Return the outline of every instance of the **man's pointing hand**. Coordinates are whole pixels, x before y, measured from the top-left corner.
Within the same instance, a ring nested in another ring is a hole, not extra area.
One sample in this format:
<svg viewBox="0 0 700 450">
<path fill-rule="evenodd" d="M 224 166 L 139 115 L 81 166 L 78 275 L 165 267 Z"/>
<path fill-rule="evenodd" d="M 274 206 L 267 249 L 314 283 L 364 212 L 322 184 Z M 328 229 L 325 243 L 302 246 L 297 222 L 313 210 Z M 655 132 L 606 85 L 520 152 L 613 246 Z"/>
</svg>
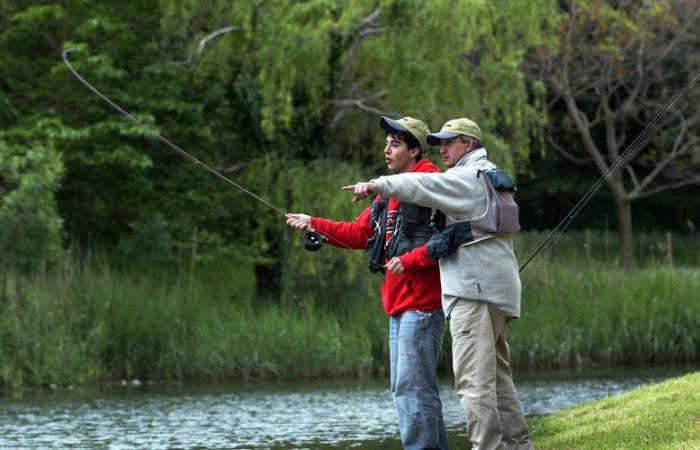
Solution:
<svg viewBox="0 0 700 450">
<path fill-rule="evenodd" d="M 352 201 L 355 202 L 367 198 L 371 196 L 375 193 L 375 185 L 371 182 L 361 182 L 353 185 L 343 186 L 342 189 L 345 190 L 353 191 L 353 196 Z"/>
</svg>

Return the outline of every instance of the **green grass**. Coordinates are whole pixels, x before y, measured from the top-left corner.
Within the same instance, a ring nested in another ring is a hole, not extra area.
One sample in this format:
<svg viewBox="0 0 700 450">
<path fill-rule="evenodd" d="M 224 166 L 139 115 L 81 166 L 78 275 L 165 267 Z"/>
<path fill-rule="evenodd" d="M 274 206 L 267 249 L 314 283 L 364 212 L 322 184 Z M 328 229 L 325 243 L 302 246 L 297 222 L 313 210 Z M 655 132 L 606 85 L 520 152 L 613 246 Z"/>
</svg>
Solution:
<svg viewBox="0 0 700 450">
<path fill-rule="evenodd" d="M 373 355 L 378 339 L 383 340 L 386 320 L 378 303 L 369 301 L 356 309 L 352 323 L 341 314 L 333 314 L 315 306 L 313 302 L 283 306 L 236 292 L 235 269 L 218 274 L 214 283 L 207 276 L 195 277 L 193 284 L 172 282 L 170 277 L 160 278 L 151 274 L 117 273 L 105 266 L 87 265 L 81 271 L 67 270 L 46 279 L 37 277 L 27 281 L 23 298 L 11 297 L 0 304 L 0 385 L 18 386 L 54 383 L 67 384 L 126 379 L 151 380 L 290 379 L 346 376 L 368 376 L 384 369 L 384 358 Z"/>
<path fill-rule="evenodd" d="M 547 260 L 559 263 L 580 266 L 597 264 L 612 265 L 618 265 L 619 237 L 616 232 L 610 231 L 590 230 L 586 231 L 570 230 L 555 235 L 550 243 L 556 241 L 556 245 L 548 252 L 545 248 L 540 254 L 547 252 Z M 634 234 L 633 254 L 638 267 L 653 267 L 661 265 L 667 265 L 669 261 L 669 254 L 668 237 L 666 233 L 658 232 L 645 232 Z M 670 256 L 675 266 L 700 266 L 700 240 L 696 235 L 690 234 L 673 233 L 670 237 Z M 529 257 L 538 245 L 549 235 L 549 231 L 530 231 L 519 233 L 515 239 L 515 245 L 518 258 L 522 262 Z M 536 266 L 536 260 L 530 264 Z"/>
<path fill-rule="evenodd" d="M 603 366 L 622 364 L 641 364 L 691 361 L 700 358 L 700 270 L 695 268 L 674 269 L 662 266 L 626 272 L 610 266 L 599 267 L 548 265 L 543 267 L 524 285 L 521 318 L 513 323 L 509 337 L 514 365 L 521 368 L 545 368 Z"/>
<path fill-rule="evenodd" d="M 388 321 L 382 310 L 375 277 L 358 273 L 351 276 L 304 278 L 286 299 L 275 301 L 255 296 L 253 268 L 234 261 L 198 267 L 193 276 L 152 267 L 117 270 L 100 259 L 90 258 L 80 262 L 69 260 L 50 273 L 21 278 L 23 295 L 17 297 L 11 276 L 5 298 L 0 297 L 0 386 L 84 383 L 125 379 L 170 380 L 300 379 L 338 377 L 362 377 L 386 373 L 388 362 Z M 573 255 L 568 264 L 558 255 L 524 278 L 522 318 L 513 323 L 508 336 L 515 369 L 580 368 L 634 364 L 679 363 L 700 360 L 700 268 L 671 268 L 657 263 L 625 273 L 612 264 L 592 263 Z M 342 250 L 325 249 L 326 257 L 340 268 L 353 266 L 339 263 Z M 445 358 L 449 362 L 449 335 L 445 338 Z"/>
<path fill-rule="evenodd" d="M 534 446 L 540 449 L 700 449 L 700 371 L 682 377 L 673 379 L 654 385 L 646 386 L 626 394 L 578 406 L 547 416 L 529 420 Z"/>
</svg>

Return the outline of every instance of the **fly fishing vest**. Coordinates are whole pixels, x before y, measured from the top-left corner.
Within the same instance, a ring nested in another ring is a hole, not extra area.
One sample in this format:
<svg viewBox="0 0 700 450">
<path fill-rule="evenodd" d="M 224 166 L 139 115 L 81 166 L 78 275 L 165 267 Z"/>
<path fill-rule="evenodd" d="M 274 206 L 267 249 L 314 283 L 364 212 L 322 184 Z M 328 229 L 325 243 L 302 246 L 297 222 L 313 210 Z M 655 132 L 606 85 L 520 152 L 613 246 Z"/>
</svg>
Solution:
<svg viewBox="0 0 700 450">
<path fill-rule="evenodd" d="M 434 231 L 430 226 L 432 209 L 409 203 L 401 203 L 396 220 L 395 228 L 392 237 L 387 244 L 386 240 L 388 205 L 388 199 L 382 198 L 372 204 L 370 215 L 370 226 L 374 231 L 374 235 L 368 240 L 366 252 L 370 272 L 375 273 L 380 272 L 385 273 L 384 265 L 386 260 L 406 253 L 418 246 L 425 244 L 430 238 Z"/>
<path fill-rule="evenodd" d="M 505 172 L 499 169 L 491 169 L 486 171 L 478 170 L 476 176 L 482 180 L 486 191 L 487 205 L 486 209 L 482 215 L 473 220 L 457 222 L 442 215 L 444 220 L 436 228 L 440 231 L 433 235 L 428 242 L 428 254 L 431 258 L 436 260 L 452 254 L 460 246 L 474 244 L 498 234 L 516 234 L 520 229 L 518 217 L 518 207 L 513 198 L 512 193 L 517 189 Z"/>
</svg>

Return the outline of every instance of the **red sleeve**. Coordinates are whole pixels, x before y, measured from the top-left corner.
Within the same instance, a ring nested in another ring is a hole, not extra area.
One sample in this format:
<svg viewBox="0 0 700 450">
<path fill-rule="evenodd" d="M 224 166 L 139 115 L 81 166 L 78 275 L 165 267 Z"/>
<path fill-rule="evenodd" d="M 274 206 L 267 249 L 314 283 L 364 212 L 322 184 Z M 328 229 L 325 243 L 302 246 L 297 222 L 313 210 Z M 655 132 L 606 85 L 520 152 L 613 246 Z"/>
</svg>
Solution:
<svg viewBox="0 0 700 450">
<path fill-rule="evenodd" d="M 311 226 L 317 231 L 328 238 L 328 243 L 337 247 L 355 249 L 365 249 L 369 238 L 374 234 L 373 230 L 369 227 L 370 212 L 370 208 L 366 208 L 353 222 L 334 221 L 322 218 L 312 217 L 311 222 Z"/>
<path fill-rule="evenodd" d="M 425 244 L 415 248 L 399 257 L 400 260 L 406 271 L 411 272 L 420 270 L 438 265 L 438 260 L 434 260 L 428 256 L 427 249 L 427 244 Z"/>
</svg>

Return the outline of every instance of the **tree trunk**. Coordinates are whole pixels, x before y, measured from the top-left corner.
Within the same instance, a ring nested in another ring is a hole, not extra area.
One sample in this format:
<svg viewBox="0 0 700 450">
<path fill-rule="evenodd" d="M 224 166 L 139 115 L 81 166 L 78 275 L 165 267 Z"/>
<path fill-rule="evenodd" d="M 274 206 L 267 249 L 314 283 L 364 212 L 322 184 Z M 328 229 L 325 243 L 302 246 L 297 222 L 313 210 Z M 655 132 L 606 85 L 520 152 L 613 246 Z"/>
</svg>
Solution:
<svg viewBox="0 0 700 450">
<path fill-rule="evenodd" d="M 625 198 L 617 198 L 616 196 L 615 200 L 618 217 L 618 230 L 620 238 L 620 264 L 623 269 L 628 270 L 632 269 L 634 265 L 633 242 L 632 213 L 631 215 L 631 202 Z"/>
<path fill-rule="evenodd" d="M 273 243 L 263 254 L 268 261 L 264 263 L 258 264 L 254 267 L 256 278 L 257 295 L 262 298 L 270 300 L 274 303 L 279 303 L 282 297 L 283 278 L 282 277 L 282 261 L 285 257 L 285 249 L 279 236 L 275 236 L 270 229 L 265 234 L 268 241 Z"/>
<path fill-rule="evenodd" d="M 2 274 L 0 277 L 0 306 L 8 301 L 9 296 L 7 292 L 8 280 L 7 269 L 4 267 L 2 267 Z"/>
<path fill-rule="evenodd" d="M 24 306 L 25 300 L 24 295 L 24 291 L 22 286 L 22 282 L 19 271 L 15 270 L 12 274 L 13 275 L 14 287 L 15 304 L 19 307 Z"/>
</svg>

